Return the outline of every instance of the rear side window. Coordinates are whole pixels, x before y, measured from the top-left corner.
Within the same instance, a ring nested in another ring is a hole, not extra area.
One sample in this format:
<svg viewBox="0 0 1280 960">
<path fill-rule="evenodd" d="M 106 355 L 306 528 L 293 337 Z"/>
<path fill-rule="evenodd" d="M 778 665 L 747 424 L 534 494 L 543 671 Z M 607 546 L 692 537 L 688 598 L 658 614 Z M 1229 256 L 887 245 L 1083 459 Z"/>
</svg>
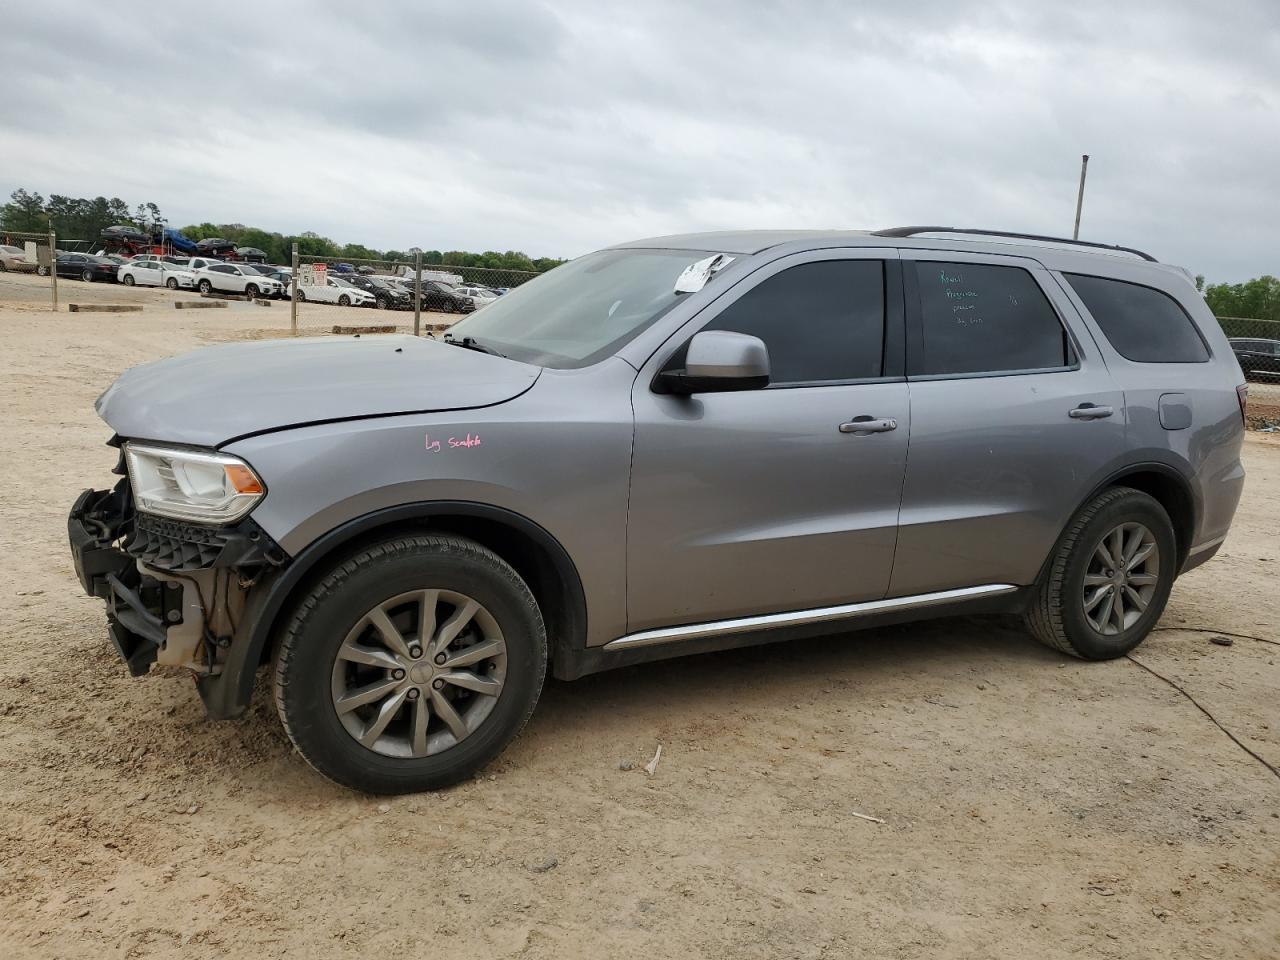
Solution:
<svg viewBox="0 0 1280 960">
<path fill-rule="evenodd" d="M 770 384 L 812 383 L 881 377 L 885 318 L 884 267 L 880 260 L 836 260 L 795 265 L 765 280 L 731 304 L 702 329 L 739 332 L 760 338 L 768 347 L 771 369 Z"/>
<path fill-rule="evenodd" d="M 1175 363 L 1206 362 L 1209 358 L 1206 347 L 1189 316 L 1173 297 L 1156 289 L 1118 280 L 1078 274 L 1063 274 L 1118 353 L 1131 361 L 1154 363 Z"/>
<path fill-rule="evenodd" d="M 1069 339 L 1057 315 L 1031 274 L 1022 268 L 988 264 L 921 261 L 915 264 L 921 306 L 922 342 L 911 362 L 911 373 L 918 376 L 1008 372 L 1062 368 L 1075 362 Z"/>
</svg>

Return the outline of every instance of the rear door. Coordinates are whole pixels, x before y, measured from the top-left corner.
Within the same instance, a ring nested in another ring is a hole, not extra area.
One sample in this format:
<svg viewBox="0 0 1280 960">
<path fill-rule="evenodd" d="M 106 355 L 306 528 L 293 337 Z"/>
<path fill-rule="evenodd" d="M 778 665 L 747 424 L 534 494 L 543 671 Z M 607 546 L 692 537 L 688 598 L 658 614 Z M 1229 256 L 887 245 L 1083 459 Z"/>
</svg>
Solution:
<svg viewBox="0 0 1280 960">
<path fill-rule="evenodd" d="M 159 262 L 153 258 L 139 262 L 135 260 L 133 271 L 136 283 L 151 286 L 160 286 L 163 282 Z"/>
<path fill-rule="evenodd" d="M 628 531 L 628 627 L 630 631 L 880 599 L 888 588 L 910 424 L 906 385 L 902 373 L 901 283 L 896 250 L 820 250 L 781 259 L 746 277 L 677 334 L 643 367 L 634 387 L 635 437 Z M 687 341 L 700 330 L 727 330 L 759 336 L 769 348 L 772 371 L 768 388 L 682 397 L 654 392 L 653 381 L 659 370 L 682 366 Z M 851 424 L 875 419 L 878 432 L 856 431 Z"/>
<path fill-rule="evenodd" d="M 907 367 L 911 401 L 912 432 L 890 596 L 901 596 L 977 585 L 1032 583 L 1066 522 L 1083 497 L 1107 475 L 1126 450 L 1126 401 L 1070 300 L 1036 260 L 903 249 L 907 312 Z"/>
</svg>

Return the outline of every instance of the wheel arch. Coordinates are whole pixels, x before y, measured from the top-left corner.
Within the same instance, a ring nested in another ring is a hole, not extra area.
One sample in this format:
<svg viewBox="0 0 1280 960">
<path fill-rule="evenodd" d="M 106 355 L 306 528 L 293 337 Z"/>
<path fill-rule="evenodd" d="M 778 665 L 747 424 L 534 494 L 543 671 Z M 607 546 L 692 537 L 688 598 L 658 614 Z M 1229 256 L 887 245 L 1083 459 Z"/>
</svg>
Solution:
<svg viewBox="0 0 1280 960">
<path fill-rule="evenodd" d="M 1180 570 L 1188 557 L 1199 519 L 1200 507 L 1190 480 L 1174 466 L 1157 461 L 1142 461 L 1116 468 L 1087 493 L 1069 514 L 1073 518 L 1082 508 L 1108 489 L 1116 487 L 1128 487 L 1146 493 L 1156 499 L 1167 512 L 1173 525 L 1177 550 L 1177 563 L 1175 569 Z M 1051 553 L 1045 563 L 1042 574 L 1053 560 Z"/>
<path fill-rule="evenodd" d="M 546 624 L 552 671 L 561 663 L 569 675 L 586 640 L 586 600 L 575 563 L 561 544 L 542 526 L 518 513 L 486 504 L 462 501 L 434 501 L 393 506 L 348 521 L 314 540 L 259 589 L 249 595 L 240 634 L 231 645 L 222 674 L 197 682 L 209 716 L 219 719 L 237 716 L 249 706 L 258 668 L 270 656 L 281 622 L 290 610 L 294 599 L 334 560 L 394 534 L 427 530 L 470 537 L 495 552 L 521 575 L 536 599 Z"/>
</svg>

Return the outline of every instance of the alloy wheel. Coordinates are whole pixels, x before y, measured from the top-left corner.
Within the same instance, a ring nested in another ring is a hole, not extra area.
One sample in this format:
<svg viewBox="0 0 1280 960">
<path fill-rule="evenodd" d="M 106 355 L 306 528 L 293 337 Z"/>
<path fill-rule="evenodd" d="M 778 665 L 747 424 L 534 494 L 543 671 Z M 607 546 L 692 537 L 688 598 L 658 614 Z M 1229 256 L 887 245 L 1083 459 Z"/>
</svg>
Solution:
<svg viewBox="0 0 1280 960">
<path fill-rule="evenodd" d="M 342 726 L 353 739 L 378 754 L 399 758 L 420 758 L 444 752 L 475 732 L 496 706 L 504 686 L 507 663 L 507 645 L 495 618 L 477 600 L 460 593 L 437 588 L 398 594 L 368 611 L 350 630 L 336 654 L 331 685 L 332 704 Z"/>
<path fill-rule="evenodd" d="M 1132 626 L 1143 616 L 1159 584 L 1160 551 L 1154 535 L 1143 523 L 1127 522 L 1115 527 L 1101 538 L 1095 547 L 1085 574 L 1081 600 L 1086 618 L 1093 629 L 1104 636 L 1115 636 Z"/>
</svg>

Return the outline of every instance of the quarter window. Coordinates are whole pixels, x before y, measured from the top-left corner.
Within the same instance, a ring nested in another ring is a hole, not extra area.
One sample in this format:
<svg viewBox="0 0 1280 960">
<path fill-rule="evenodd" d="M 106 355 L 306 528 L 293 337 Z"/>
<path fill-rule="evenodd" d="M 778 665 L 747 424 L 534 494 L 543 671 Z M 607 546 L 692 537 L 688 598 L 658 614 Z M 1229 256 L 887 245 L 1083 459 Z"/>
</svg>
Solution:
<svg viewBox="0 0 1280 960">
<path fill-rule="evenodd" d="M 1063 274 L 1114 348 L 1125 358 L 1135 362 L 1166 363 L 1205 362 L 1210 357 L 1204 343 L 1187 313 L 1171 296 L 1153 288 L 1118 280 L 1079 274 Z"/>
<path fill-rule="evenodd" d="M 1030 273 L 1022 268 L 979 263 L 922 261 L 915 264 L 921 311 L 921 342 L 909 362 L 912 375 L 958 375 L 976 373 L 999 373 L 1062 368 L 1076 362 L 1068 336 L 1052 306 Z"/>
<path fill-rule="evenodd" d="M 880 260 L 834 260 L 797 265 L 768 278 L 726 308 L 703 329 L 739 332 L 760 338 L 768 347 L 771 369 L 770 384 L 793 384 L 881 377 L 885 319 L 884 268 Z"/>
</svg>

